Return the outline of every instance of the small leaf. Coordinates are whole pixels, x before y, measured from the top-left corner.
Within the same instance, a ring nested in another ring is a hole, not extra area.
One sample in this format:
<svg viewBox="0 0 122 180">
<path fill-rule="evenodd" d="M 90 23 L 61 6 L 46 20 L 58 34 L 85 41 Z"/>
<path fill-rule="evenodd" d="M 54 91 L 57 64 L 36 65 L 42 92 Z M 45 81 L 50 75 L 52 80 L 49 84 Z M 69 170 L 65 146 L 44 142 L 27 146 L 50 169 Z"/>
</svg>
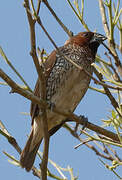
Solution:
<svg viewBox="0 0 122 180">
<path fill-rule="evenodd" d="M 102 120 L 105 124 L 106 126 L 110 126 L 111 122 L 112 123 L 111 119 L 107 119 L 109 120 Z"/>
<path fill-rule="evenodd" d="M 112 76 L 112 74 L 113 74 L 108 65 L 102 62 L 100 62 L 101 65 L 106 73 L 110 76 Z"/>
<path fill-rule="evenodd" d="M 20 164 L 18 162 L 10 160 L 8 160 L 8 162 L 16 166 L 20 166 Z"/>
<path fill-rule="evenodd" d="M 4 151 L 3 152 L 4 154 L 12 160 L 8 160 L 8 163 L 9 161 L 12 165 L 13 164 L 17 166 L 21 166 L 19 164 L 19 161 L 13 156 Z"/>
<path fill-rule="evenodd" d="M 116 119 L 116 113 L 113 109 L 112 111 L 112 115 L 113 119 Z"/>
</svg>

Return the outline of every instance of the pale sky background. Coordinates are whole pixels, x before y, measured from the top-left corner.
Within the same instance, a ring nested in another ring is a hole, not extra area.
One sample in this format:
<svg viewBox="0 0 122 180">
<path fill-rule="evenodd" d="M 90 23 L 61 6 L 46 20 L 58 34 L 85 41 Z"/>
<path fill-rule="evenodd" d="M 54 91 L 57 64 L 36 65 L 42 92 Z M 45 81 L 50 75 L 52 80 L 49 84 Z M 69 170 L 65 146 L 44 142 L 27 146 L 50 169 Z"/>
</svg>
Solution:
<svg viewBox="0 0 122 180">
<path fill-rule="evenodd" d="M 28 83 L 33 90 L 37 78 L 37 74 L 32 59 L 29 54 L 30 48 L 29 29 L 25 10 L 22 4 L 24 2 L 13 0 L 9 1 L 5 0 L 1 0 L 0 7 L 0 45 L 4 50 L 7 56 L 11 61 L 12 63 Z M 62 128 L 51 138 L 49 158 L 62 167 L 67 167 L 68 165 L 72 167 L 75 175 L 80 177 L 77 179 L 92 180 L 116 180 L 117 178 L 99 162 L 98 157 L 90 150 L 87 147 L 83 146 L 75 150 L 74 148 L 79 142 L 68 133 L 67 131 Z M 27 135 L 30 131 L 31 120 L 29 116 L 22 115 L 21 112 L 29 112 L 30 106 L 30 101 L 17 94 L 9 94 L 10 88 L 6 87 L 0 85 L 0 119 L 7 128 L 11 135 L 15 137 L 21 148 L 23 148 L 27 139 Z M 111 106 L 107 97 L 88 89 L 87 93 L 78 107 L 75 113 L 79 115 L 82 114 L 88 117 L 88 120 L 98 125 L 102 125 L 101 119 L 107 119 Z M 10 164 L 7 160 L 8 159 L 2 152 L 3 150 L 19 159 L 19 155 L 11 145 L 7 141 L 4 137 L 0 135 L 0 179 L 9 180 L 25 180 L 29 179 L 33 180 L 36 179 L 31 172 L 29 173 L 19 167 Z M 66 0 L 50 0 L 51 5 L 57 14 L 66 26 L 76 34 L 77 33 L 84 30 L 83 26 L 79 22 L 70 9 Z M 66 34 L 54 19 L 45 6 L 42 3 L 41 12 L 42 22 L 43 22 L 47 30 L 55 41 L 58 46 L 62 46 L 68 37 Z M 85 0 L 85 19 L 88 24 L 91 31 L 97 30 L 97 32 L 104 34 L 104 32 L 100 16 L 98 0 Z M 49 54 L 54 48 L 53 46 L 45 35 L 41 28 L 37 26 L 37 47 L 44 48 Z M 0 55 L 0 67 L 12 78 L 18 83 L 22 84 L 5 62 Z M 104 57 L 104 48 L 100 46 L 98 53 Z M 119 171 L 119 172 L 122 177 L 122 172 Z"/>
</svg>

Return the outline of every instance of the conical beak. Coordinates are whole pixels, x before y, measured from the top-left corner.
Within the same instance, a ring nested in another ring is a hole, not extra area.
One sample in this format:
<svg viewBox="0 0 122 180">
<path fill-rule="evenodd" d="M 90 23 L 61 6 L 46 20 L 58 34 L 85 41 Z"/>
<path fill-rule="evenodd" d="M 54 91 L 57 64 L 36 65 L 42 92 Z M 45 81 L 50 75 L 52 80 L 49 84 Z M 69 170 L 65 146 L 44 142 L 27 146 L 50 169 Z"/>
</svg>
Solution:
<svg viewBox="0 0 122 180">
<path fill-rule="evenodd" d="M 105 36 L 98 33 L 94 33 L 94 35 L 91 41 L 92 42 L 97 42 L 101 44 L 103 41 L 107 39 L 107 37 L 105 37 Z"/>
</svg>

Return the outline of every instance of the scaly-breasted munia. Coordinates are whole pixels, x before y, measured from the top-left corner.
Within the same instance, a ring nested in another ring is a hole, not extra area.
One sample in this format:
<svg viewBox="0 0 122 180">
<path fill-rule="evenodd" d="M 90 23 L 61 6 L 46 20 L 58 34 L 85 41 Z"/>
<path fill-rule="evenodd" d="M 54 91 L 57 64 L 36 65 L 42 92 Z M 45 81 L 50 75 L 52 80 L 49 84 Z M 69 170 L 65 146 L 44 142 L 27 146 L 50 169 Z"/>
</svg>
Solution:
<svg viewBox="0 0 122 180">
<path fill-rule="evenodd" d="M 44 66 L 46 70 L 45 74 L 46 80 L 46 100 L 51 102 L 55 104 L 56 108 L 68 110 L 72 113 L 74 111 L 88 89 L 91 78 L 83 71 L 82 71 L 77 68 L 71 63 L 66 60 L 64 56 L 68 57 L 77 64 L 88 71 L 91 75 L 93 71 L 91 64 L 95 61 L 95 57 L 97 50 L 99 46 L 106 38 L 102 35 L 97 33 L 89 32 L 80 32 L 80 33 L 66 41 L 65 45 L 59 48 L 60 53 L 55 50 L 50 54 L 48 58 L 45 62 Z M 38 105 L 32 103 L 31 106 L 32 128 L 31 132 L 24 149 L 21 154 L 20 163 L 22 167 L 29 171 L 30 171 L 32 167 L 39 147 L 43 137 L 43 132 L 41 114 L 41 109 L 39 109 Z M 48 131 L 61 123 L 66 118 L 49 110 L 47 110 Z M 40 97 L 39 79 L 37 81 L 34 92 L 36 96 Z"/>
</svg>

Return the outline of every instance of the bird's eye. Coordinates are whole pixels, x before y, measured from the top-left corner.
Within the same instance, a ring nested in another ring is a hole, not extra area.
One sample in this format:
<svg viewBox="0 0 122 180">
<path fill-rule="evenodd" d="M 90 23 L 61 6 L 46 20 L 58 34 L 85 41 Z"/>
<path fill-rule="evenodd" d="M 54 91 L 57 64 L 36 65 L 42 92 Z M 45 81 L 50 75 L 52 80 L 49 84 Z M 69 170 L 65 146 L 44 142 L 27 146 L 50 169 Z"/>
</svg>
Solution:
<svg viewBox="0 0 122 180">
<path fill-rule="evenodd" d="M 89 33 L 87 31 L 85 34 L 84 32 L 84 37 L 88 37 L 89 35 Z"/>
</svg>

